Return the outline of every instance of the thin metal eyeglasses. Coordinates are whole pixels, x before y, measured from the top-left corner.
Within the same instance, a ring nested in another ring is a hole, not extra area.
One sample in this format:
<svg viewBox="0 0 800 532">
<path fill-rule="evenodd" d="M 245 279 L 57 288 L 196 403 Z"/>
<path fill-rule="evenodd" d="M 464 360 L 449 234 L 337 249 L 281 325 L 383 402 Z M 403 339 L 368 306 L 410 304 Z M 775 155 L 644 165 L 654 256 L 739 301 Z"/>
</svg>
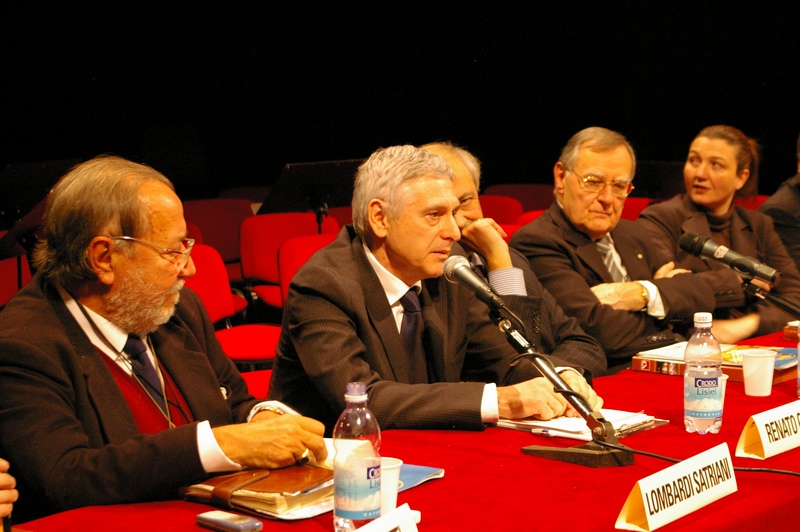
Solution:
<svg viewBox="0 0 800 532">
<path fill-rule="evenodd" d="M 174 265 L 180 270 L 184 268 L 188 262 L 193 247 L 195 243 L 195 239 L 187 238 L 181 240 L 181 244 L 184 249 L 183 251 L 166 248 L 159 246 L 143 240 L 127 236 L 113 236 L 111 240 L 121 240 L 143 244 L 153 249 L 158 252 L 160 256 Z"/>
<path fill-rule="evenodd" d="M 614 196 L 622 198 L 627 197 L 632 191 L 634 187 L 630 181 L 621 180 L 615 181 L 608 181 L 599 177 L 591 175 L 583 176 L 573 170 L 569 169 L 567 171 L 571 172 L 579 178 L 578 185 L 585 191 L 591 193 L 599 193 L 603 191 L 606 186 L 610 186 Z"/>
</svg>

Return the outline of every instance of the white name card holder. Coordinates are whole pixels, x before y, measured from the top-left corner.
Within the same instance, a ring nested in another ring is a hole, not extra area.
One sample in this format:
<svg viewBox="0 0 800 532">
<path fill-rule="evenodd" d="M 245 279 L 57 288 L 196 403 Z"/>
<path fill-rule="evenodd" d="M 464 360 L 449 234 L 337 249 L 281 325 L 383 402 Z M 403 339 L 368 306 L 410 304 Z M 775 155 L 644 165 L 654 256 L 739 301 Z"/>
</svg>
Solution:
<svg viewBox="0 0 800 532">
<path fill-rule="evenodd" d="M 622 530 L 651 531 L 670 523 L 738 490 L 728 446 L 724 443 L 717 446 L 640 480 L 629 495 L 617 519 L 615 527 Z"/>
<path fill-rule="evenodd" d="M 746 424 L 738 442 L 735 455 L 739 457 L 746 457 L 760 459 L 765 459 L 795 448 L 800 447 L 800 400 L 752 416 Z"/>
<path fill-rule="evenodd" d="M 419 520 L 419 512 L 412 511 L 407 502 L 382 516 L 359 528 L 358 532 L 419 532 L 416 524 Z"/>
</svg>

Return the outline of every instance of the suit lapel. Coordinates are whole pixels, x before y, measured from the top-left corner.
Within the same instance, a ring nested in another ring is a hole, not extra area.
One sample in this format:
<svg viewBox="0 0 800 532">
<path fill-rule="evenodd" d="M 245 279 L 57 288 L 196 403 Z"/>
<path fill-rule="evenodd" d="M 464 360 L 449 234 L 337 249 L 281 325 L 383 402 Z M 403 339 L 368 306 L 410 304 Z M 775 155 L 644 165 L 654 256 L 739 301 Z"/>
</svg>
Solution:
<svg viewBox="0 0 800 532">
<path fill-rule="evenodd" d="M 197 420 L 209 419 L 230 421 L 230 410 L 227 406 L 224 396 L 216 377 L 209 369 L 208 358 L 205 353 L 191 348 L 187 342 L 187 335 L 185 330 L 177 324 L 174 318 L 154 332 L 150 337 L 160 363 L 169 374 L 189 407 L 193 417 Z M 230 394 L 230 389 L 224 392 Z"/>
<path fill-rule="evenodd" d="M 751 257 L 757 257 L 759 256 L 756 236 L 747 220 L 742 217 L 737 210 L 732 219 L 731 232 L 732 248 L 736 249 L 739 254 Z"/>
<path fill-rule="evenodd" d="M 702 235 L 706 237 L 711 237 L 711 231 L 705 214 L 694 209 L 690 209 L 690 213 L 680 226 L 683 233 L 692 233 Z"/>
<path fill-rule="evenodd" d="M 352 251 L 355 258 L 361 281 L 362 291 L 368 315 L 383 346 L 393 373 L 393 378 L 398 382 L 407 383 L 411 382 L 405 349 L 390 306 L 383 288 L 364 251 L 360 239 L 356 238 L 352 242 Z"/>
<path fill-rule="evenodd" d="M 601 278 L 604 283 L 610 283 L 614 281 L 599 252 L 594 242 L 586 238 L 587 241 L 580 244 L 576 244 L 576 253 L 585 266 Z"/>
<path fill-rule="evenodd" d="M 66 307 L 55 289 L 49 288 L 55 292 L 48 296 L 59 319 L 63 324 L 64 330 L 74 350 L 84 378 L 88 399 L 96 412 L 101 431 L 108 443 L 119 443 L 125 441 L 138 434 L 136 423 L 124 397 L 103 359 L 104 355 L 94 346 Z"/>
<path fill-rule="evenodd" d="M 648 263 L 645 258 L 644 251 L 638 245 L 634 239 L 630 237 L 622 219 L 618 225 L 611 233 L 616 248 L 622 262 L 627 270 L 628 276 L 632 281 L 637 280 L 649 280 L 653 272 L 650 271 Z"/>
<path fill-rule="evenodd" d="M 586 235 L 576 229 L 569 220 L 565 217 L 561 208 L 554 202 L 550 212 L 556 224 L 563 231 L 565 240 L 575 248 L 575 253 L 584 265 L 605 283 L 611 283 L 613 280 L 610 273 L 605 265 L 604 261 L 594 242 Z"/>
</svg>

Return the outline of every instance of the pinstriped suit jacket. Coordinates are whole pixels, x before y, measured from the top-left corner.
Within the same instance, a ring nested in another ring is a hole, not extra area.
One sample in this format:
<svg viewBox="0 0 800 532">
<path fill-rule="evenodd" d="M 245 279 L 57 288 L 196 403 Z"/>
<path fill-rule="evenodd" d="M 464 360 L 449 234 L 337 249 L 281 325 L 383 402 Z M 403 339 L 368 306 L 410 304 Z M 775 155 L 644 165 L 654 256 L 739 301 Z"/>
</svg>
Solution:
<svg viewBox="0 0 800 532">
<path fill-rule="evenodd" d="M 429 360 L 429 383 L 410 383 L 401 339 L 385 293 L 352 227 L 345 226 L 332 244 L 316 253 L 297 273 L 290 286 L 269 395 L 324 423 L 329 433 L 345 405 L 343 396 L 347 382 L 362 381 L 367 383 L 371 408 L 382 428 L 446 428 L 479 430 L 484 427 L 479 413 L 484 383 L 512 384 L 541 375 L 527 360 L 511 368 L 510 359 L 517 353 L 488 317 L 487 307 L 466 288 L 446 281 L 443 277 L 424 280 L 420 300 L 425 327 L 424 341 Z M 573 365 L 553 358 L 555 366 Z"/>
</svg>

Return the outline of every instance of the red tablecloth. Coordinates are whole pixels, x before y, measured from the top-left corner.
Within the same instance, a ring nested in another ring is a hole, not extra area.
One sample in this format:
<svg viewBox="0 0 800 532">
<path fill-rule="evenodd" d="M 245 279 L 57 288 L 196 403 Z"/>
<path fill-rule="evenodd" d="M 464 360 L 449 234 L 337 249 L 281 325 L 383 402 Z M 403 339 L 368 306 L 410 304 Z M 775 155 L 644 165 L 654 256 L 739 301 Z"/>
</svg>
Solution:
<svg viewBox="0 0 800 532">
<path fill-rule="evenodd" d="M 483 432 L 389 430 L 383 433 L 382 455 L 402 458 L 406 463 L 444 467 L 445 476 L 399 494 L 398 504 L 406 503 L 422 513 L 421 531 L 486 530 L 613 530 L 618 514 L 637 481 L 673 464 L 638 454 L 633 465 L 595 469 L 521 454 L 520 448 L 527 445 L 570 446 L 574 441 L 536 436 L 526 432 L 491 427 Z M 682 377 L 629 371 L 595 380 L 595 387 L 610 409 L 640 411 L 670 421 L 666 426 L 625 438 L 623 442 L 632 448 L 686 459 L 725 441 L 733 456 L 739 436 L 749 416 L 798 399 L 795 381 L 776 385 L 770 397 L 746 397 L 742 383 L 728 382 L 721 433 L 714 435 L 687 434 L 682 427 Z M 663 530 L 724 530 L 757 527 L 770 530 L 797 530 L 792 504 L 800 499 L 800 477 L 765 473 L 736 472 L 739 491 L 663 528 Z M 202 505 L 179 501 L 83 508 L 20 525 L 21 530 L 164 530 L 181 531 L 196 530 L 195 515 L 210 508 Z M 800 449 L 795 449 L 765 461 L 732 457 L 736 467 L 765 467 L 800 471 Z M 265 522 L 265 531 L 304 531 L 331 530 L 331 513 L 309 520 L 294 522 Z M 763 345 L 764 338 L 753 343 Z"/>
</svg>

